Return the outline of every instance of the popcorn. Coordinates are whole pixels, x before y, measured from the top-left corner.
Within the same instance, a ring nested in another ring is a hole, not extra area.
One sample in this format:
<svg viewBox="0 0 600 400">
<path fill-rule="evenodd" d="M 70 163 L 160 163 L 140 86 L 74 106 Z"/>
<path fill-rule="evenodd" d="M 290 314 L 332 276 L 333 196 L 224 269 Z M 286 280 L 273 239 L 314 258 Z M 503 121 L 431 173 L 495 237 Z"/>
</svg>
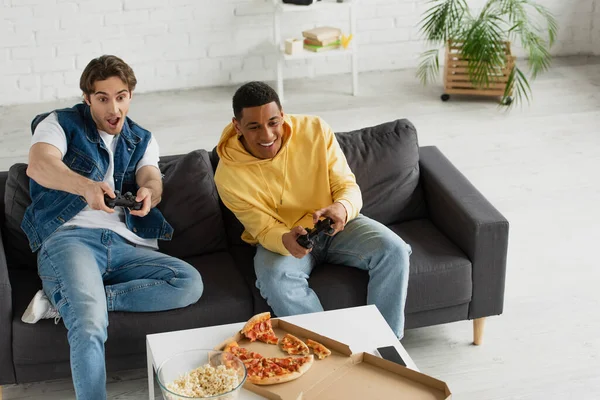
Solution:
<svg viewBox="0 0 600 400">
<path fill-rule="evenodd" d="M 207 364 L 197 368 L 177 379 L 166 386 L 169 390 L 180 395 L 191 397 L 211 397 L 231 391 L 239 385 L 239 380 L 238 373 L 233 369 L 228 368 L 224 365 L 220 365 L 215 368 Z"/>
</svg>

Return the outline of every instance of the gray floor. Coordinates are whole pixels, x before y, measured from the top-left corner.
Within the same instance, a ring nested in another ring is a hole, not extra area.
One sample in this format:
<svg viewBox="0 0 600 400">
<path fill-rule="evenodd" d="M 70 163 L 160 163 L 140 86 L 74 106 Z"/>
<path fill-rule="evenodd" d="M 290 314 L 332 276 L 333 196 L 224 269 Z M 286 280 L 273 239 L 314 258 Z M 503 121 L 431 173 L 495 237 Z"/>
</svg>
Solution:
<svg viewBox="0 0 600 400">
<path fill-rule="evenodd" d="M 361 96 L 350 97 L 350 77 L 345 75 L 286 82 L 286 112 L 319 114 L 337 131 L 348 130 L 403 117 L 409 118 L 417 127 L 422 145 L 437 145 L 511 222 L 505 313 L 501 316 L 487 319 L 483 346 L 471 347 L 472 327 L 469 321 L 408 331 L 403 343 L 422 371 L 449 383 L 456 399 L 476 400 L 487 399 L 600 399 L 600 271 L 596 249 L 600 236 L 596 231 L 600 218 L 600 58 L 557 59 L 552 70 L 534 83 L 534 103 L 506 114 L 491 100 L 456 98 L 445 104 L 439 100 L 441 86 L 421 87 L 411 71 L 360 74 Z M 157 135 L 163 154 L 176 154 L 199 148 L 211 148 L 216 144 L 222 128 L 231 117 L 230 98 L 234 88 L 136 95 L 131 116 Z M 58 104 L 42 104 L 0 108 L 0 170 L 6 170 L 12 163 L 26 161 L 30 120 L 36 113 L 51 109 Z M 4 399 L 74 399 L 69 380 L 4 387 Z M 108 386 L 111 399 L 134 399 L 147 397 L 145 371 L 132 371 L 113 376 Z"/>
</svg>

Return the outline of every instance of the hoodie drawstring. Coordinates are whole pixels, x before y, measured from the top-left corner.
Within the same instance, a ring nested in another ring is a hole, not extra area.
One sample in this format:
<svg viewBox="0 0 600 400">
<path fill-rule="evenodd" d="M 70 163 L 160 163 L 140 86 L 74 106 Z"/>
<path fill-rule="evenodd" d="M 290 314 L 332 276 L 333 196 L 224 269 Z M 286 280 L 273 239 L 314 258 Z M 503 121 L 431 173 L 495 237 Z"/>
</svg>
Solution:
<svg viewBox="0 0 600 400">
<path fill-rule="evenodd" d="M 270 195 L 275 207 L 276 211 L 278 211 L 278 206 L 270 188 L 270 186 L 268 182 L 265 177 L 260 164 L 257 164 L 260 172 L 261 174 L 261 176 L 267 187 Z"/>
<path fill-rule="evenodd" d="M 284 170 L 284 175 L 283 179 L 282 190 L 280 198 L 280 205 L 283 205 L 283 197 L 285 190 L 287 177 L 288 159 L 288 152 L 286 148 L 285 150 Z"/>
<path fill-rule="evenodd" d="M 288 152 L 286 148 L 285 152 L 284 165 L 284 173 L 282 187 L 279 204 L 276 201 L 275 197 L 274 197 L 269 184 L 265 177 L 260 164 L 257 164 L 262 178 L 266 185 L 268 189 L 270 195 L 275 207 L 275 209 L 278 213 L 278 207 L 283 204 L 283 198 L 286 186 L 287 175 L 288 161 Z"/>
</svg>

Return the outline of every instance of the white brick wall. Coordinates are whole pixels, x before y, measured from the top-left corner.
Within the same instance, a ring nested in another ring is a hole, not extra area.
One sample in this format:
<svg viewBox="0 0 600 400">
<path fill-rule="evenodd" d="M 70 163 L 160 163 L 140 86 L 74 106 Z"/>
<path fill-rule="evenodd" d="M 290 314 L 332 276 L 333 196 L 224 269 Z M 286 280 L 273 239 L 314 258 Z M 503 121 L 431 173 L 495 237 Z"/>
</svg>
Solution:
<svg viewBox="0 0 600 400">
<path fill-rule="evenodd" d="M 594 4 L 592 15 L 592 28 L 591 32 L 592 44 L 592 53 L 596 55 L 600 55 L 600 0 L 596 0 Z"/>
<path fill-rule="evenodd" d="M 241 83 L 250 79 L 274 80 L 275 58 L 271 53 L 272 27 L 271 0 L 0 0 L 0 105 L 45 101 L 79 95 L 78 83 L 81 72 L 91 58 L 104 54 L 116 54 L 131 64 L 138 78 L 138 92 Z M 416 67 L 418 54 L 425 48 L 419 36 L 417 25 L 422 14 L 429 6 L 427 0 L 360 0 L 357 41 L 360 46 L 359 69 L 363 71 Z M 558 55 L 589 53 L 600 54 L 600 0 L 537 0 L 554 11 L 560 25 L 559 41 L 551 53 Z M 321 13 L 307 12 L 284 15 L 282 37 L 299 37 L 302 30 L 322 24 L 339 25 L 346 33 L 349 28 L 345 14 L 334 11 Z M 349 59 L 328 57 L 309 62 L 304 60 L 285 63 L 285 77 L 304 77 L 313 74 L 333 74 L 351 71 Z M 467 0 L 472 5 L 481 5 L 485 0 Z M 515 46 L 516 55 L 523 56 L 522 52 Z"/>
</svg>

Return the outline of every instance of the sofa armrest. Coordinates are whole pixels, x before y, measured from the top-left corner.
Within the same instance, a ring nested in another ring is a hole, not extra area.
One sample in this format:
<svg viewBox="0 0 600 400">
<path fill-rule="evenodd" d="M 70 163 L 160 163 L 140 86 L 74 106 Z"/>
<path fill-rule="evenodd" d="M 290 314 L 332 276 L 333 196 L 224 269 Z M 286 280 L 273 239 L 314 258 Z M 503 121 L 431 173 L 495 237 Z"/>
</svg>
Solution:
<svg viewBox="0 0 600 400">
<path fill-rule="evenodd" d="M 421 182 L 424 192 L 429 214 L 432 221 L 440 230 L 468 256 L 472 263 L 472 277 L 473 285 L 472 298 L 469 309 L 469 319 L 501 314 L 503 310 L 507 254 L 509 223 L 502 215 L 434 145 L 420 148 L 420 162 Z"/>
<path fill-rule="evenodd" d="M 0 385 L 7 384 L 15 382 L 15 377 L 12 356 L 12 317 L 13 313 L 12 306 L 12 293 L 9 278 L 1 231 L 0 232 Z"/>
</svg>

